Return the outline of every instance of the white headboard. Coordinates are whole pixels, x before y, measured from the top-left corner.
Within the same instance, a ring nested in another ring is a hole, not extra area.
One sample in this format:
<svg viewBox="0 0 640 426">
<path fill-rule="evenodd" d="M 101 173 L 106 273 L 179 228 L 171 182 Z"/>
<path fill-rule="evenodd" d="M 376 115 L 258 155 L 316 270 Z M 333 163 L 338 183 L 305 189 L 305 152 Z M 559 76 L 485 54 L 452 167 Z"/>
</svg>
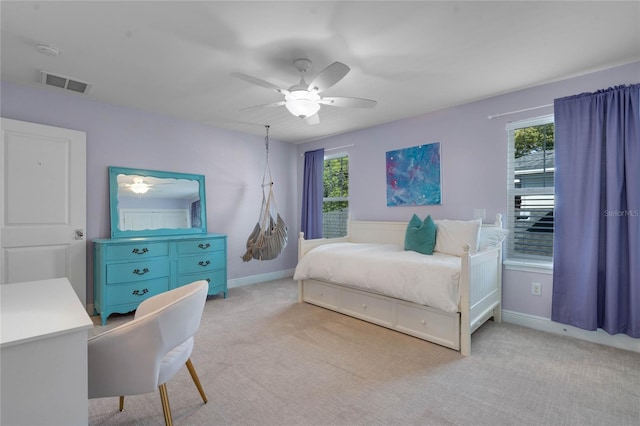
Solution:
<svg viewBox="0 0 640 426">
<path fill-rule="evenodd" d="M 408 222 L 384 222 L 362 221 L 348 221 L 348 237 L 351 242 L 386 244 L 392 244 L 404 246 L 405 235 Z M 495 224 L 483 224 L 482 227 L 497 227 L 502 228 L 501 214 L 497 214 Z"/>
<path fill-rule="evenodd" d="M 392 244 L 404 246 L 405 235 L 408 222 L 387 222 L 365 221 L 354 221 L 348 220 L 348 231 L 346 237 L 331 239 L 321 239 L 305 240 L 303 233 L 300 233 L 298 243 L 298 250 L 299 258 L 315 247 L 325 244 L 339 242 L 373 243 L 380 244 Z M 497 214 L 495 224 L 483 224 L 482 227 L 498 227 L 502 228 L 501 214 Z"/>
<path fill-rule="evenodd" d="M 407 228 L 407 222 L 384 222 L 362 221 L 349 221 L 348 226 L 348 237 L 350 241 L 358 243 L 393 244 L 404 246 L 405 233 Z"/>
</svg>

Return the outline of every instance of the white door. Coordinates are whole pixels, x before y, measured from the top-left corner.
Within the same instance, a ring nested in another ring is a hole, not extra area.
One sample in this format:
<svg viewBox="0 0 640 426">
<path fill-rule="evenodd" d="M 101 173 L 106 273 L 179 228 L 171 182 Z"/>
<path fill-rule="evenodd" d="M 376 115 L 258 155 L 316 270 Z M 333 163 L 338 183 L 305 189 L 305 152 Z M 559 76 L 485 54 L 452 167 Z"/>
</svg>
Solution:
<svg viewBox="0 0 640 426">
<path fill-rule="evenodd" d="M 67 277 L 71 283 L 82 304 L 86 307 L 86 243 L 84 239 L 86 224 L 86 136 L 84 132 L 1 118 L 0 164 L 0 284 Z"/>
</svg>

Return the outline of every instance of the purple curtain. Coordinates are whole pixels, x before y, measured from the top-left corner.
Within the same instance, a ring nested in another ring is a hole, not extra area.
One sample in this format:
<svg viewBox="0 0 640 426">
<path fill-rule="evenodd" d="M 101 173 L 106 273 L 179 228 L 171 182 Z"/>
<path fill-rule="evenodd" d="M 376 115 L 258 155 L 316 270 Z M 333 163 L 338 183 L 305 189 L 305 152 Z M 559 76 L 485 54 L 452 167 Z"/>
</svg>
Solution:
<svg viewBox="0 0 640 426">
<path fill-rule="evenodd" d="M 305 152 L 304 159 L 304 174 L 302 204 L 301 230 L 304 234 L 306 239 L 311 239 L 322 238 L 323 234 L 323 217 L 322 212 L 324 183 L 323 182 L 324 158 L 324 149 Z"/>
<path fill-rule="evenodd" d="M 555 100 L 555 192 L 556 196 L 552 320 L 589 330 L 601 328 L 611 334 L 624 333 L 632 337 L 640 337 L 640 83 Z"/>
</svg>

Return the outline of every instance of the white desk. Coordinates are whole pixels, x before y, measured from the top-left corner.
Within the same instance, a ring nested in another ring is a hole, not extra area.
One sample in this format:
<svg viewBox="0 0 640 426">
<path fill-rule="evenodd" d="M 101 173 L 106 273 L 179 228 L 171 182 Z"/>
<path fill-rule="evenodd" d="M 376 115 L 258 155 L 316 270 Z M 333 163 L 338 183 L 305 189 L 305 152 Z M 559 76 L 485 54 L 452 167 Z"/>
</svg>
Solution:
<svg viewBox="0 0 640 426">
<path fill-rule="evenodd" d="M 88 421 L 88 367 L 87 346 L 88 330 L 93 324 L 67 278 L 0 285 L 0 425 L 86 425 Z"/>
</svg>

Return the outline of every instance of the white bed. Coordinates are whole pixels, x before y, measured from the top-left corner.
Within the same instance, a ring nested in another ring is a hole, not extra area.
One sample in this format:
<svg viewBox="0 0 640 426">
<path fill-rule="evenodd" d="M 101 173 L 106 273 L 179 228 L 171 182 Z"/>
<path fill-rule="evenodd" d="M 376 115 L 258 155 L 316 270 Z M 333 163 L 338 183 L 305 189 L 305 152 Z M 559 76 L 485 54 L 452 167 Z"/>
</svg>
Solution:
<svg viewBox="0 0 640 426">
<path fill-rule="evenodd" d="M 477 253 L 467 244 L 457 256 L 435 252 L 431 256 L 403 250 L 407 222 L 379 222 L 349 221 L 348 236 L 342 238 L 305 240 L 301 232 L 298 243 L 299 260 L 294 277 L 299 282 L 299 301 L 317 305 L 460 351 L 464 355 L 470 355 L 471 334 L 492 316 L 499 323 L 501 319 L 501 272 L 502 268 L 501 241 L 494 246 L 482 246 Z M 497 215 L 495 225 L 482 225 L 481 232 L 490 232 L 490 228 L 502 228 L 501 216 Z"/>
</svg>

